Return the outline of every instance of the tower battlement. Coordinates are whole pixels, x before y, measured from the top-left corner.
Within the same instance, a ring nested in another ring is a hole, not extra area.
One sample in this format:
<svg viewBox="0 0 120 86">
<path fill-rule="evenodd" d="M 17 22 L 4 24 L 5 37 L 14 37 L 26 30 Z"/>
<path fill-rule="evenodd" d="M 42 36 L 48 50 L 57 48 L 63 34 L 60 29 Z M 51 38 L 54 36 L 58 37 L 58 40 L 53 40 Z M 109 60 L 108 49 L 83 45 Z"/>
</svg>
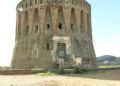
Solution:
<svg viewBox="0 0 120 86">
<path fill-rule="evenodd" d="M 21 9 L 25 10 L 33 7 L 42 6 L 40 7 L 44 6 L 48 5 L 46 6 L 50 5 L 48 6 L 52 5 L 57 6 L 61 5 L 67 7 L 75 7 L 79 9 L 80 8 L 85 8 L 89 10 L 91 7 L 89 3 L 87 1 L 83 0 L 23 0 L 17 5 L 17 9 Z"/>
</svg>

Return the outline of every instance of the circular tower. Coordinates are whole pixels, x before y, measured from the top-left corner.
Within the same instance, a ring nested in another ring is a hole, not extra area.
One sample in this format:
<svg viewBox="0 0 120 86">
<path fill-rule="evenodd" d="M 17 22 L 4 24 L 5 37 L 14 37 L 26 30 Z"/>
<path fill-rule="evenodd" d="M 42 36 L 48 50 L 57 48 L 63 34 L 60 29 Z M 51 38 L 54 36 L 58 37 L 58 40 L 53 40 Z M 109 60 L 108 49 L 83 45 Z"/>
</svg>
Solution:
<svg viewBox="0 0 120 86">
<path fill-rule="evenodd" d="M 92 38 L 91 17 L 91 7 L 89 3 L 84 0 L 22 0 L 17 6 L 17 10 L 16 31 L 16 39 L 11 66 L 16 69 L 28 69 L 39 68 L 52 69 L 58 67 L 66 67 L 71 66 L 76 67 L 74 66 L 81 67 L 92 67 L 96 66 L 96 57 L 93 45 Z"/>
</svg>

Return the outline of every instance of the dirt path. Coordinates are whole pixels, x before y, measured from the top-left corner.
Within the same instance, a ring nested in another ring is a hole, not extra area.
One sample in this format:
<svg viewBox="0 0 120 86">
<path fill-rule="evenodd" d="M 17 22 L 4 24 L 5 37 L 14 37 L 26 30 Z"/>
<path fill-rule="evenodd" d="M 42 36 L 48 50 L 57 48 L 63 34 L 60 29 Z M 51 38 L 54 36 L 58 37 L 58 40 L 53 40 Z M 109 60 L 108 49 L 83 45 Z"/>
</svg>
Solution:
<svg viewBox="0 0 120 86">
<path fill-rule="evenodd" d="M 33 75 L 10 75 L 4 76 L 6 75 L 2 76 L 1 74 L 0 79 L 0 86 L 120 86 L 120 70 L 111 70 L 113 71 L 109 71 L 100 73 L 93 74 L 77 75 L 64 75 L 60 76 L 62 75 L 56 76 L 48 76 L 44 77 Z"/>
</svg>

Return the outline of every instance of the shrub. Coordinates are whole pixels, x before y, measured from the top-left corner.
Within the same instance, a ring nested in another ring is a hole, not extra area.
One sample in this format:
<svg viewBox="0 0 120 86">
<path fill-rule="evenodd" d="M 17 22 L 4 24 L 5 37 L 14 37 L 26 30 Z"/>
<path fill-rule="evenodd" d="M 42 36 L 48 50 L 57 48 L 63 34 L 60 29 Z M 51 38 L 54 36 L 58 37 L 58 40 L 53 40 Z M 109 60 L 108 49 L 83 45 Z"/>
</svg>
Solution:
<svg viewBox="0 0 120 86">
<path fill-rule="evenodd" d="M 64 69 L 60 69 L 56 72 L 59 74 L 65 74 L 65 73 Z"/>
<path fill-rule="evenodd" d="M 94 69 L 85 69 L 75 68 L 74 71 L 74 73 L 78 74 L 78 73 L 82 74 L 87 73 L 92 73 L 97 71 Z"/>
<path fill-rule="evenodd" d="M 42 76 L 53 76 L 58 75 L 56 73 L 47 71 L 48 72 L 38 73 L 35 75 Z"/>
</svg>

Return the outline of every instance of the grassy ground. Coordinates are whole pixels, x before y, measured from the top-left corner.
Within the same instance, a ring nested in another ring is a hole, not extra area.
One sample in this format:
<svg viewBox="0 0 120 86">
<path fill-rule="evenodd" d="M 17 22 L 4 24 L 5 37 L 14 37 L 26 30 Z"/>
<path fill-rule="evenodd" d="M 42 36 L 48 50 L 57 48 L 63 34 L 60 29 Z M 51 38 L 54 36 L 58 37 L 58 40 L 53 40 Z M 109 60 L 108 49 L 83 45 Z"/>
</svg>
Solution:
<svg viewBox="0 0 120 86">
<path fill-rule="evenodd" d="M 100 65 L 100 66 L 97 67 L 100 68 L 115 68 L 120 67 L 120 65 L 106 65 L 108 66 L 104 65 Z"/>
<path fill-rule="evenodd" d="M 34 75 L 41 76 L 56 76 L 57 74 L 53 72 L 51 72 L 47 71 L 49 72 L 38 73 Z"/>
<path fill-rule="evenodd" d="M 79 74 L 69 74 L 57 75 L 53 73 L 49 72 L 46 72 L 42 74 L 40 73 L 33 75 L 0 75 L 0 86 L 120 86 L 120 69 L 116 70 L 107 70 L 94 73 L 92 72 L 93 73 Z"/>
<path fill-rule="evenodd" d="M 109 70 L 109 69 L 112 70 L 113 68 L 116 70 L 120 68 L 120 65 L 99 66 L 98 68 L 100 68 L 100 70 L 97 69 L 80 69 L 80 68 L 69 68 L 69 69 L 60 69 L 60 70 L 56 70 L 51 72 L 52 71 L 42 72 L 42 73 L 38 73 L 34 75 L 37 75 L 37 76 L 56 76 L 56 75 L 61 75 L 61 74 L 93 74 L 94 73 L 95 74 L 95 73 L 104 72 L 105 70 L 103 70 L 103 69 Z M 116 69 L 116 68 L 118 68 Z M 102 69 L 102 70 L 101 69 Z"/>
</svg>

